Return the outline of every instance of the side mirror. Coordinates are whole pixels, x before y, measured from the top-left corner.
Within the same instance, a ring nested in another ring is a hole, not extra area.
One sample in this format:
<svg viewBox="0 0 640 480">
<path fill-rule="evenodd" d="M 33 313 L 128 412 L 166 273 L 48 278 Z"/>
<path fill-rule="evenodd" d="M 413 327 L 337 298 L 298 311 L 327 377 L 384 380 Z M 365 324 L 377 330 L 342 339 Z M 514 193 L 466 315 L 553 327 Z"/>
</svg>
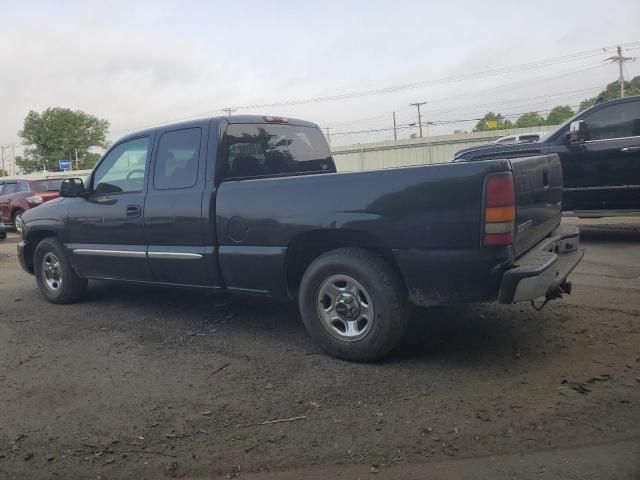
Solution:
<svg viewBox="0 0 640 480">
<path fill-rule="evenodd" d="M 83 183 L 82 179 L 78 178 L 68 178 L 63 181 L 60 188 L 59 192 L 61 197 L 77 197 L 85 195 L 87 193 Z"/>
<path fill-rule="evenodd" d="M 588 138 L 587 129 L 584 120 L 579 120 L 571 122 L 569 132 L 569 140 L 571 144 L 580 143 L 584 143 Z"/>
</svg>

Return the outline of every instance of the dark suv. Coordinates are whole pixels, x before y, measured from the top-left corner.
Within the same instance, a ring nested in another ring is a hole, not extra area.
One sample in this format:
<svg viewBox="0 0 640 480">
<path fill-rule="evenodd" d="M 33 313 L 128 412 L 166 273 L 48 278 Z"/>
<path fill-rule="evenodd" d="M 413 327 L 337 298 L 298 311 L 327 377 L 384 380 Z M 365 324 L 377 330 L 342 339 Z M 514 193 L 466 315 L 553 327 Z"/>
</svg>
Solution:
<svg viewBox="0 0 640 480">
<path fill-rule="evenodd" d="M 22 229 L 21 217 L 24 212 L 45 202 L 53 199 L 59 197 L 59 191 L 63 178 L 36 179 L 24 179 L 0 180 L 0 220 L 8 224 L 12 224 L 20 234 Z"/>
</svg>

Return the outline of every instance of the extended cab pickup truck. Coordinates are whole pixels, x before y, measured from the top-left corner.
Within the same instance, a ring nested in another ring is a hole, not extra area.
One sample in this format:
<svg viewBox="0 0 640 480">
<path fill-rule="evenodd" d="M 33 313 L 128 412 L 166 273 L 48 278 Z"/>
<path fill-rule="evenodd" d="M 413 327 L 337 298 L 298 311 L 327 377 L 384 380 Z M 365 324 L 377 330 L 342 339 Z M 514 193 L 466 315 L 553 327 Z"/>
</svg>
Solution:
<svg viewBox="0 0 640 480">
<path fill-rule="evenodd" d="M 23 214 L 23 240 L 17 246 L 22 267 L 34 275 L 42 293 L 52 303 L 69 303 L 80 299 L 90 278 L 190 287 L 263 295 L 281 299 L 297 299 L 305 326 L 322 348 L 336 357 L 365 362 L 385 355 L 397 344 L 407 325 L 410 301 L 418 305 L 494 301 L 505 303 L 557 297 L 571 288 L 566 278 L 582 257 L 577 229 L 559 227 L 562 175 L 557 155 L 338 174 L 324 137 L 315 123 L 275 117 L 229 116 L 178 124 L 135 133 L 116 142 L 96 166 L 87 181 L 68 179 L 61 185 L 60 197 Z"/>
<path fill-rule="evenodd" d="M 470 148 L 456 152 L 453 162 L 469 162 L 481 160 L 545 154 L 558 154 L 562 165 L 564 182 L 563 207 L 564 214 L 585 217 L 597 217 L 627 215 L 640 215 L 640 95 L 599 103 L 580 113 L 539 142 L 513 145 L 500 145 L 492 144 Z"/>
</svg>

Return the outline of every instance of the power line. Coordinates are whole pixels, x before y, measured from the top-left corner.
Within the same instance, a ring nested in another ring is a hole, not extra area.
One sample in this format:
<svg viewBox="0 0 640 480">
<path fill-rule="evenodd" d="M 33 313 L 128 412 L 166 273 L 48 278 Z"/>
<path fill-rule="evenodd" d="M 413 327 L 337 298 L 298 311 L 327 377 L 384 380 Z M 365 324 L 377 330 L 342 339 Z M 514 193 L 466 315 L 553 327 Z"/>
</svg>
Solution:
<svg viewBox="0 0 640 480">
<path fill-rule="evenodd" d="M 534 84 L 538 84 L 545 81 L 553 80 L 599 68 L 603 68 L 604 66 L 601 61 L 593 63 L 584 68 L 574 69 L 568 69 L 557 72 L 551 75 L 544 76 L 529 80 L 512 83 L 489 88 L 467 94 L 463 94 L 447 97 L 432 99 L 430 103 L 435 104 L 453 100 L 457 100 L 461 97 L 470 95 L 477 96 L 489 92 L 510 90 L 524 86 L 528 86 Z M 369 123 L 381 119 L 388 119 L 388 114 L 356 120 L 329 124 L 335 126 L 360 123 Z"/>
<path fill-rule="evenodd" d="M 473 117 L 475 118 L 470 118 L 446 120 L 438 120 L 430 121 L 429 124 L 436 125 L 444 125 L 476 121 L 480 121 L 484 117 Z M 333 132 L 332 135 L 348 135 L 355 134 L 374 133 L 393 130 L 393 127 L 385 127 L 383 128 L 369 129 L 353 131 L 339 132 Z M 519 112 L 515 113 L 501 115 L 505 118 L 517 118 L 529 112 Z M 405 125 L 400 125 L 396 126 L 396 129 L 405 129 L 414 128 L 416 124 L 407 124 Z M 542 114 L 548 114 L 552 110 L 540 110 L 535 113 Z"/>
<path fill-rule="evenodd" d="M 588 50 L 546 59 L 467 74 L 460 74 L 427 81 L 391 86 L 377 89 L 323 96 L 289 100 L 276 102 L 237 106 L 233 107 L 226 107 L 224 111 L 228 108 L 247 110 L 288 106 L 334 101 L 367 96 L 394 93 L 406 90 L 441 85 L 502 74 L 545 67 L 558 64 L 575 61 L 598 56 L 613 46 L 607 46 L 602 48 Z M 208 115 L 223 110 L 219 108 L 153 124 L 112 132 L 113 135 L 139 129 L 150 128 L 165 124 Z M 623 45 L 630 46 L 640 45 L 640 41 Z"/>
</svg>

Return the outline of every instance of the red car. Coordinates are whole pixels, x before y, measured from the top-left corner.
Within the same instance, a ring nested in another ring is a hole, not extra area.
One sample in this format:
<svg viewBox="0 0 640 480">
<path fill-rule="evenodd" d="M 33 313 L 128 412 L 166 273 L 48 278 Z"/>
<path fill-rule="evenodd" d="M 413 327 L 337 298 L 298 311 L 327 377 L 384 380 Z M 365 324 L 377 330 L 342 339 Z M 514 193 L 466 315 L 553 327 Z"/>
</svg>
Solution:
<svg viewBox="0 0 640 480">
<path fill-rule="evenodd" d="M 0 179 L 0 220 L 5 223 L 13 225 L 20 234 L 22 229 L 21 216 L 26 210 L 33 208 L 45 202 L 53 199 L 59 197 L 59 188 L 64 178 L 35 179 L 18 179 L 4 180 Z"/>
</svg>

